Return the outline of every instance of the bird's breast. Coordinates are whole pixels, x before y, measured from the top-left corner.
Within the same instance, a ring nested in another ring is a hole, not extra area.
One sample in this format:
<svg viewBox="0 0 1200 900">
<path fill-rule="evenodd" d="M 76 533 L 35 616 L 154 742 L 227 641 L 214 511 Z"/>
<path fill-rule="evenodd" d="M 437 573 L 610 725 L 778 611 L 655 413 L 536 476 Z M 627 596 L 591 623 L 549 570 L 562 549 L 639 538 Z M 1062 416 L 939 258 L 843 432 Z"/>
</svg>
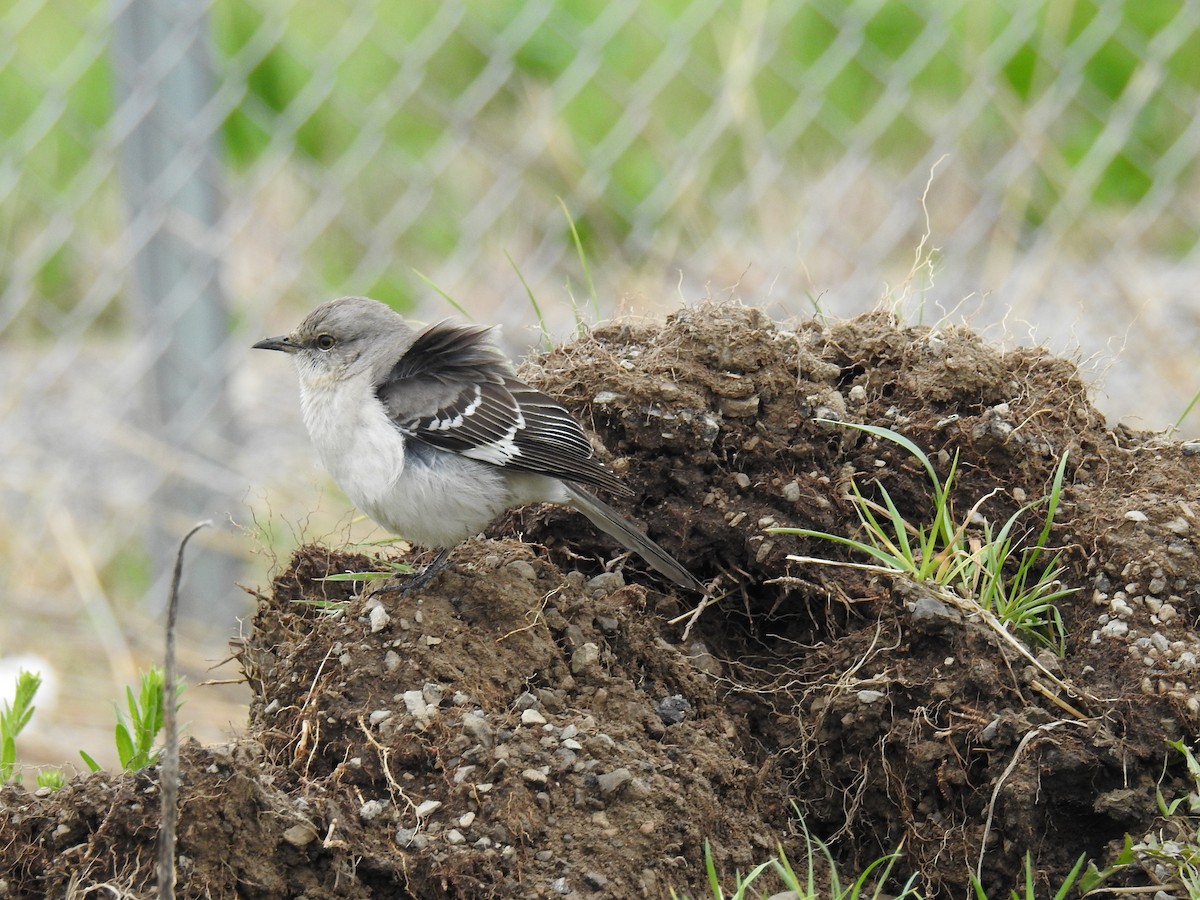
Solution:
<svg viewBox="0 0 1200 900">
<path fill-rule="evenodd" d="M 390 419 L 369 383 L 348 380 L 335 384 L 306 382 L 301 378 L 301 403 L 304 422 L 323 464 L 349 499 L 361 509 L 370 508 L 389 492 L 404 470 L 405 458 L 404 439 Z"/>
</svg>

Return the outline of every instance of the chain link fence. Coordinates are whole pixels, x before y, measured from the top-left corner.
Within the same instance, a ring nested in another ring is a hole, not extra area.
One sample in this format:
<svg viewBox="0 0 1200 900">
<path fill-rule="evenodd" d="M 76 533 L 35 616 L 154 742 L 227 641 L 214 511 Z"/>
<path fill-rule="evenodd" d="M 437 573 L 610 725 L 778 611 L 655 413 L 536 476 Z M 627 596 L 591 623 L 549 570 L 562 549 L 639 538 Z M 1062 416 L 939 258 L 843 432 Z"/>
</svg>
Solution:
<svg viewBox="0 0 1200 900">
<path fill-rule="evenodd" d="M 267 544 L 309 515 L 318 477 L 298 422 L 292 374 L 273 359 L 248 359 L 251 341 L 288 328 L 320 299 L 365 292 L 421 318 L 450 313 L 427 279 L 479 320 L 506 322 L 513 351 L 536 342 L 535 318 L 559 338 L 578 320 L 734 296 L 786 315 L 845 314 L 904 300 L 909 319 L 935 323 L 950 309 L 999 336 L 1043 340 L 1107 367 L 1105 409 L 1163 428 L 1177 417 L 1200 382 L 1197 287 L 1200 282 L 1200 4 L 1031 0 L 708 0 L 349 3 L 345 0 L 7 0 L 0 21 L 0 363 L 5 385 L 0 438 L 4 565 L 0 585 L 14 609 L 93 621 L 115 646 L 125 640 L 107 612 L 115 598 L 153 594 L 171 544 L 195 518 L 264 518 Z M 208 556 L 192 569 L 210 600 L 226 595 L 252 537 L 226 528 L 210 531 Z"/>
</svg>

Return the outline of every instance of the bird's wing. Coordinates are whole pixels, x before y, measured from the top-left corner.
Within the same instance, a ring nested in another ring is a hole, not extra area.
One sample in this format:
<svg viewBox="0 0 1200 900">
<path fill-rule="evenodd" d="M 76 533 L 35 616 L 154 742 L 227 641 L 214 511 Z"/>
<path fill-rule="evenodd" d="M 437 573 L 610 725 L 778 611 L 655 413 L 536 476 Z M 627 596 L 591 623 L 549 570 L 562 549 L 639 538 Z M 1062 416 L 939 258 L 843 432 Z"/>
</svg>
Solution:
<svg viewBox="0 0 1200 900">
<path fill-rule="evenodd" d="M 429 445 L 494 465 L 593 485 L 624 494 L 631 493 L 617 477 L 594 459 L 591 443 L 571 414 L 553 399 L 518 380 L 506 358 L 488 342 L 489 327 L 440 322 L 423 329 L 377 389 L 377 394 L 396 426 L 408 436 Z"/>
</svg>

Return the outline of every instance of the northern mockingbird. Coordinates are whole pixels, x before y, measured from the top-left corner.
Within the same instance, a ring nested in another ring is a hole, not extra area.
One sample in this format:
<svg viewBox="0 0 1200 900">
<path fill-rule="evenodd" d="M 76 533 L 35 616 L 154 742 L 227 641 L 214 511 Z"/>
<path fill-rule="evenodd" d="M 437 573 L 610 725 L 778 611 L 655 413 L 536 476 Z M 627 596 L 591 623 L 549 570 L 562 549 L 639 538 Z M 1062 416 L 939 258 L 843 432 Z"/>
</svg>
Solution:
<svg viewBox="0 0 1200 900">
<path fill-rule="evenodd" d="M 578 423 L 562 405 L 518 379 L 508 359 L 488 341 L 491 328 L 445 321 L 424 327 L 411 324 L 383 303 L 362 297 L 346 297 L 319 305 L 291 334 L 258 341 L 253 347 L 290 353 L 298 371 L 303 419 L 325 467 L 353 503 L 381 526 L 420 545 L 442 551 L 418 580 L 422 584 L 445 563 L 451 549 L 510 508 L 541 501 L 571 506 L 627 549 L 637 553 L 655 570 L 680 585 L 704 594 L 704 585 L 642 531 L 582 486 L 593 486 L 626 496 L 632 492 L 611 472 L 594 459 L 592 446 Z"/>
</svg>

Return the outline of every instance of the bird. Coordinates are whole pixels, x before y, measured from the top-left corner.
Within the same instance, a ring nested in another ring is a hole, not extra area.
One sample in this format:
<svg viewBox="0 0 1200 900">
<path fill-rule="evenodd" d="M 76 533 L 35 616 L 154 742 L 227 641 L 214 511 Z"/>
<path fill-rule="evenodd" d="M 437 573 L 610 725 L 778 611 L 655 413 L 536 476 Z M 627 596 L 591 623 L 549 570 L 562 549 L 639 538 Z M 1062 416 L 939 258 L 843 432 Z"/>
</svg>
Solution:
<svg viewBox="0 0 1200 900">
<path fill-rule="evenodd" d="M 592 443 L 567 408 L 518 378 L 510 360 L 491 342 L 492 327 L 444 320 L 425 326 L 410 322 L 386 304 L 366 297 L 348 296 L 321 303 L 289 334 L 259 340 L 252 348 L 289 353 L 298 372 L 302 419 L 324 467 L 354 505 L 385 529 L 416 544 L 439 551 L 432 563 L 399 590 L 424 586 L 448 561 L 451 551 L 509 509 L 543 501 L 574 508 L 623 547 L 641 556 L 653 569 L 683 588 L 705 594 L 705 585 L 639 528 L 591 492 L 594 487 L 625 497 L 631 489 L 595 458 Z"/>
</svg>

